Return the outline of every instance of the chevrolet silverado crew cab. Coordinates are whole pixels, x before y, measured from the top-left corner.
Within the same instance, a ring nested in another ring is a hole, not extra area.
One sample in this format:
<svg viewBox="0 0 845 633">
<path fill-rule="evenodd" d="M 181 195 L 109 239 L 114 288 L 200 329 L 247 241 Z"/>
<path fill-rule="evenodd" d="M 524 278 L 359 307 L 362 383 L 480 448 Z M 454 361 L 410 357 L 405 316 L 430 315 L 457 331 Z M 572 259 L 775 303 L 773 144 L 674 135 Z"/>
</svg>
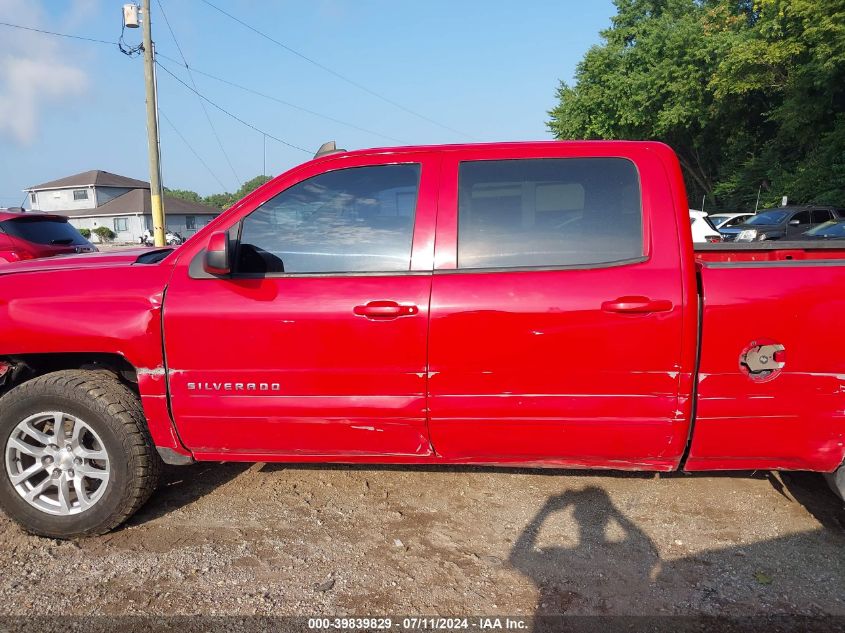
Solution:
<svg viewBox="0 0 845 633">
<path fill-rule="evenodd" d="M 149 499 L 161 465 L 211 461 L 479 464 L 670 471 L 793 469 L 829 473 L 842 490 L 845 429 L 845 340 L 838 333 L 845 296 L 845 252 L 820 243 L 713 244 L 694 252 L 686 196 L 677 158 L 667 146 L 651 142 L 535 142 L 380 149 L 326 154 L 284 173 L 237 203 L 177 249 L 114 252 L 9 264 L 0 269 L 0 446 L 3 452 L 0 503 L 7 514 L 33 533 L 59 538 L 101 533 L 117 526 Z"/>
</svg>

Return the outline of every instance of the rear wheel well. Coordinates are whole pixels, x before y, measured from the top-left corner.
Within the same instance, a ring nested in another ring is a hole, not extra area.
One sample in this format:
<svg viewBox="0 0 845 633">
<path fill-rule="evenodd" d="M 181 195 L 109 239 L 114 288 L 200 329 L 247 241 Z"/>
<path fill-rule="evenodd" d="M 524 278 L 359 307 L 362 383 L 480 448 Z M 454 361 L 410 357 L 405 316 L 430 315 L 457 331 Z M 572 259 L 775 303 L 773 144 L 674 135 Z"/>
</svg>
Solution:
<svg viewBox="0 0 845 633">
<path fill-rule="evenodd" d="M 7 369 L 0 377 L 0 395 L 4 394 L 12 388 L 39 376 L 57 371 L 73 369 L 78 370 L 105 371 L 114 375 L 132 391 L 135 395 L 139 397 L 137 373 L 136 368 L 122 356 L 114 353 L 95 353 L 76 352 L 70 353 L 26 354 L 0 357 L 0 365 L 7 364 Z"/>
</svg>

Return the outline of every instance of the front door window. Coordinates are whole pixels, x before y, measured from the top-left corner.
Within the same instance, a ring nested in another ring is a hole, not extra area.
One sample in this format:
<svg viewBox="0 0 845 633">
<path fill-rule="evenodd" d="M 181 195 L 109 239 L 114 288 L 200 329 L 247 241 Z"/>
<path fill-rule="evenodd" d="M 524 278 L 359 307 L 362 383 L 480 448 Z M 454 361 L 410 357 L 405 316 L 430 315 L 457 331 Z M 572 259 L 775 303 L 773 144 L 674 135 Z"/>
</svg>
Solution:
<svg viewBox="0 0 845 633">
<path fill-rule="evenodd" d="M 236 269 L 237 274 L 285 273 L 290 274 L 377 272 L 393 272 L 409 270 L 417 190 L 420 173 L 419 164 L 368 166 L 325 173 L 299 183 L 266 202 L 244 220 Z"/>
</svg>

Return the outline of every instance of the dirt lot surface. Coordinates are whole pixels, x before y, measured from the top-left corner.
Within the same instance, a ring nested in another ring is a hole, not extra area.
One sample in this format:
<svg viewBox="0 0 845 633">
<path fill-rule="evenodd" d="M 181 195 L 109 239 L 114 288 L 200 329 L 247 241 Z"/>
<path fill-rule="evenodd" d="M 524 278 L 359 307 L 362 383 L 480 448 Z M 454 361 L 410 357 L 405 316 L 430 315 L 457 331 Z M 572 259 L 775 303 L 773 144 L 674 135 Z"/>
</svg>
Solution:
<svg viewBox="0 0 845 633">
<path fill-rule="evenodd" d="M 163 487 L 128 525 L 108 535 L 71 543 L 30 537 L 0 514 L 0 614 L 225 614 L 322 615 L 435 614 L 439 615 L 564 613 L 571 614 L 845 614 L 845 510 L 817 475 L 661 476 L 490 469 L 305 467 L 258 464 L 201 464 L 167 470 Z"/>
</svg>

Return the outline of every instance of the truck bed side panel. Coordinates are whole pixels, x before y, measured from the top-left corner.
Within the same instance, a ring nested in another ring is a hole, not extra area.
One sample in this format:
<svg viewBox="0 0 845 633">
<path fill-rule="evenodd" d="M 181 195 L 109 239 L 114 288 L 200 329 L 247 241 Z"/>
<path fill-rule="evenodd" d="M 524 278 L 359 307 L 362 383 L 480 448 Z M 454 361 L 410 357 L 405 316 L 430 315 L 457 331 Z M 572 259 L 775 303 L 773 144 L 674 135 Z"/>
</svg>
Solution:
<svg viewBox="0 0 845 633">
<path fill-rule="evenodd" d="M 706 244 L 700 243 L 694 244 L 695 256 L 696 260 L 703 263 L 727 263 L 779 261 L 814 260 L 845 260 L 845 240 L 780 241 L 782 240 L 739 243 L 735 242 L 711 243 Z"/>
<path fill-rule="evenodd" d="M 831 471 L 843 461 L 845 433 L 845 336 L 842 329 L 845 312 L 845 262 L 834 260 L 752 262 L 707 264 L 701 268 L 704 302 L 702 345 L 695 430 L 686 470 L 707 470 L 767 468 Z M 742 352 L 757 340 L 783 344 L 785 365 L 779 373 L 767 381 L 755 381 L 739 367 Z"/>
</svg>

